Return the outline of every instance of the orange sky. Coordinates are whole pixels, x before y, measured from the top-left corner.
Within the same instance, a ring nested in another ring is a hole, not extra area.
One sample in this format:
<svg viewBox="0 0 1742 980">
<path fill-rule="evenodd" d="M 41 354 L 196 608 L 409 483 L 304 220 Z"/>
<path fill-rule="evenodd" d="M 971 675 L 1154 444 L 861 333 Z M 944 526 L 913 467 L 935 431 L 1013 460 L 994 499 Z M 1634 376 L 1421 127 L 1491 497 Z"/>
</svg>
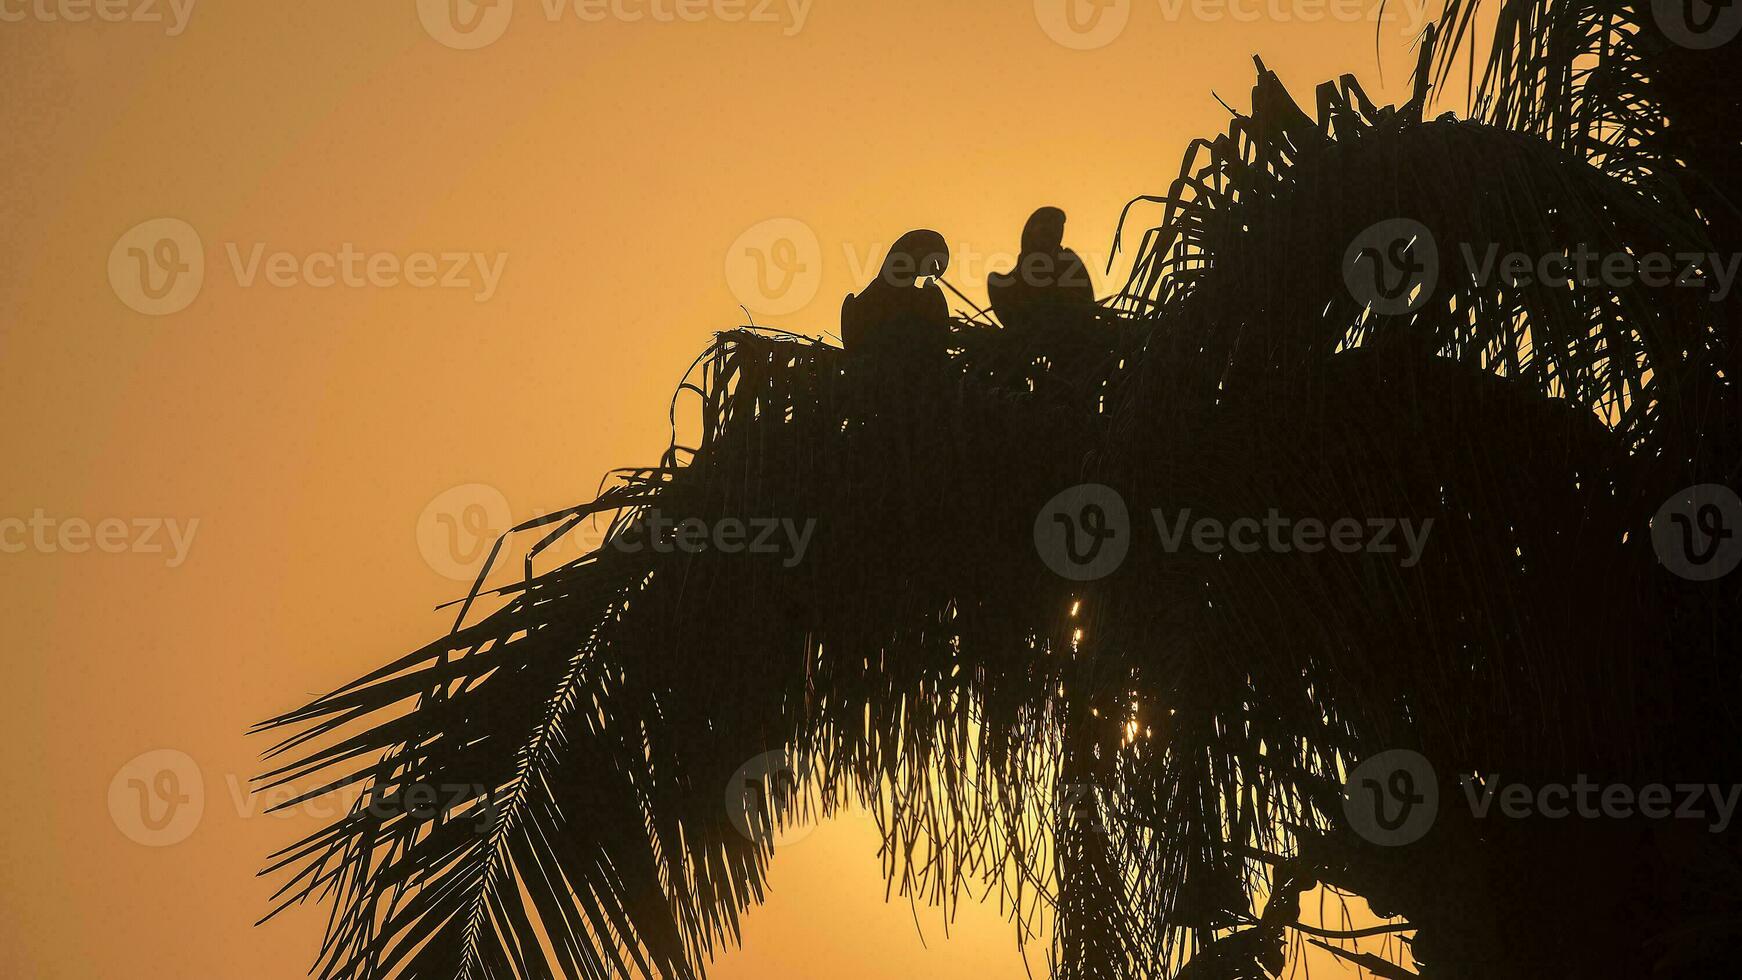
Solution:
<svg viewBox="0 0 1742 980">
<path fill-rule="evenodd" d="M 0 881 L 0 939 L 13 977 L 300 978 L 321 926 L 311 913 L 252 928 L 271 889 L 252 872 L 313 817 L 269 818 L 239 790 L 264 747 L 245 728 L 443 631 L 478 530 L 589 498 L 608 467 L 653 462 L 665 444 L 668 394 L 713 331 L 756 319 L 821 334 L 894 236 L 921 224 L 943 231 L 957 255 L 948 279 L 975 296 L 1035 205 L 1056 203 L 1071 215 L 1066 240 L 1100 269 L 1125 200 L 1165 190 L 1191 137 L 1221 131 L 1227 116 L 1211 94 L 1244 106 L 1257 52 L 1310 104 L 1311 85 L 1346 70 L 1395 98 L 1413 61 L 1399 28 L 1419 6 L 1394 1 L 1378 36 L 1388 87 L 1378 84 L 1374 23 L 1335 0 L 1118 0 L 1073 35 L 1061 1 L 764 0 L 521 0 L 457 35 L 434 0 L 318 0 L 105 0 L 109 23 L 72 0 L 0 0 L 5 260 L 1 267 L 6 476 L 0 488 L 1 581 L 9 652 L 0 759 L 20 783 Z M 947 942 L 933 913 L 921 944 L 906 903 L 885 905 L 871 825 L 850 815 L 781 851 L 769 904 L 749 917 L 744 948 L 719 962 L 716 979 L 1022 977 L 1008 927 L 993 909 L 964 909 Z M 161 295 L 134 270 L 160 260 L 202 274 Z M 168 826 L 141 821 L 139 793 L 188 797 Z"/>
</svg>

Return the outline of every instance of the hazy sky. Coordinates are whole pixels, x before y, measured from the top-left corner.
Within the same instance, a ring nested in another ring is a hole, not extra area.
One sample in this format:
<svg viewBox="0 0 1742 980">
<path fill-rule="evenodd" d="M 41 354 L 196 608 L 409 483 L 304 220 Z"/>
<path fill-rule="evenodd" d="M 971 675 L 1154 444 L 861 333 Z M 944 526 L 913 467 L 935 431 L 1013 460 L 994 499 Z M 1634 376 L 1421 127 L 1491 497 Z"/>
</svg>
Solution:
<svg viewBox="0 0 1742 980">
<path fill-rule="evenodd" d="M 1190 138 L 1221 132 L 1228 117 L 1211 93 L 1244 107 L 1257 53 L 1310 105 L 1313 84 L 1355 71 L 1376 98 L 1403 92 L 1418 5 L 1392 2 L 1384 24 L 1338 0 L 1140 0 L 1066 11 L 1063 0 L 745 0 L 613 0 L 595 3 L 356 0 L 104 0 L 107 22 L 73 0 L 0 0 L 5 255 L 0 282 L 6 475 L 1 484 L 0 571 L 8 647 L 0 760 L 18 785 L 0 887 L 0 942 L 15 977 L 301 978 L 323 919 L 311 911 L 254 929 L 272 886 L 252 876 L 270 850 L 313 826 L 314 815 L 268 818 L 242 788 L 265 744 L 244 729 L 444 631 L 435 605 L 456 595 L 491 529 L 590 497 L 609 467 L 654 462 L 666 442 L 669 392 L 714 331 L 754 318 L 816 335 L 837 330 L 838 305 L 904 229 L 933 226 L 955 247 L 950 280 L 974 296 L 1038 204 L 1068 211 L 1067 241 L 1102 275 L 1120 206 L 1136 194 L 1165 192 Z M 937 916 L 884 902 L 873 828 L 848 816 L 781 850 L 769 904 L 748 917 L 744 947 L 719 963 L 716 979 L 1021 977 L 1010 929 L 996 909 L 964 908 L 948 940 Z"/>
</svg>

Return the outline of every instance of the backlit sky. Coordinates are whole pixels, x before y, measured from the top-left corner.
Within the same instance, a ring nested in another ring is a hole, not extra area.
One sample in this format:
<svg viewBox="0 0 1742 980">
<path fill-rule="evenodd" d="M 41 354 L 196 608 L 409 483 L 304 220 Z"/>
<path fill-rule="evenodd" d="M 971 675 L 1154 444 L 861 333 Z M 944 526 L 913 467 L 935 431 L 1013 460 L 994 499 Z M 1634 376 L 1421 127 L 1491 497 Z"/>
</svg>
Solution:
<svg viewBox="0 0 1742 980">
<path fill-rule="evenodd" d="M 460 3 L 462 33 L 442 1 L 107 0 L 113 23 L 56 0 L 0 0 L 5 260 L 0 267 L 4 471 L 0 517 L 33 523 L 0 538 L 7 664 L 0 759 L 16 783 L 0 884 L 0 940 L 12 977 L 277 980 L 305 975 L 323 919 L 313 911 L 254 928 L 271 888 L 252 873 L 312 817 L 270 818 L 241 790 L 264 745 L 246 727 L 437 635 L 477 551 L 477 531 L 589 498 L 608 468 L 653 462 L 666 443 L 668 394 L 713 331 L 755 319 L 814 334 L 836 331 L 840 296 L 862 285 L 887 243 L 912 226 L 936 227 L 955 247 L 949 279 L 975 297 L 1036 205 L 1068 211 L 1067 241 L 1102 275 L 1119 209 L 1133 195 L 1165 192 L 1189 139 L 1225 128 L 1224 101 L 1245 106 L 1257 53 L 1310 105 L 1312 85 L 1351 70 L 1376 98 L 1404 93 L 1418 3 L 1392 1 L 1384 23 L 1338 0 L 1133 0 L 1067 17 L 1063 0 L 746 0 Z M 717 979 L 1023 977 L 1010 930 L 994 908 L 965 907 L 947 936 L 937 913 L 886 903 L 870 822 L 848 815 L 780 852 L 769 903 L 748 917 L 744 946 L 717 964 Z M 137 804 L 159 790 L 189 799 L 167 827 Z M 138 262 L 183 268 L 174 289 L 137 279 Z"/>
</svg>

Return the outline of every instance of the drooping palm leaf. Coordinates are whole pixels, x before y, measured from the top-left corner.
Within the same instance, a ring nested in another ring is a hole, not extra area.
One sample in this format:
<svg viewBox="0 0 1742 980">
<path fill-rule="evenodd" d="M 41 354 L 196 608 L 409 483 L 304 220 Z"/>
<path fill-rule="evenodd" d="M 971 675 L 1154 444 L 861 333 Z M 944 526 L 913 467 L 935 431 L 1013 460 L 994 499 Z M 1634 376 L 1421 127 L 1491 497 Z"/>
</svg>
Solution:
<svg viewBox="0 0 1742 980">
<path fill-rule="evenodd" d="M 1351 238 L 1375 219 L 1410 216 L 1443 240 L 1530 250 L 1672 247 L 1700 232 L 1686 215 L 1539 136 L 1370 105 L 1351 81 L 1321 88 L 1315 119 L 1262 70 L 1251 108 L 1218 140 L 1195 145 L 1117 308 L 1093 333 L 1065 330 L 1024 343 L 963 322 L 947 368 L 889 373 L 815 342 L 743 332 L 724 335 L 698 369 L 702 439 L 585 504 L 520 530 L 541 539 L 596 514 L 611 521 L 605 545 L 581 560 L 541 570 L 533 547 L 520 583 L 471 598 L 453 635 L 264 726 L 290 730 L 268 784 L 366 785 L 365 804 L 281 855 L 286 902 L 325 897 L 333 908 L 322 972 L 350 978 L 699 977 L 762 891 L 773 825 L 859 801 L 879 816 L 886 874 L 907 894 L 949 906 L 966 890 L 997 889 L 1020 922 L 1051 916 L 1057 976 L 1229 978 L 1272 974 L 1299 895 L 1319 880 L 1354 888 L 1415 924 L 1422 976 L 1533 975 L 1564 946 L 1604 936 L 1573 909 L 1553 909 L 1551 940 L 1468 914 L 1473 902 L 1528 919 L 1537 892 L 1494 893 L 1480 875 L 1544 845 L 1531 831 L 1491 840 L 1455 820 L 1404 858 L 1362 847 L 1341 825 L 1337 788 L 1350 763 L 1378 747 L 1416 747 L 1452 775 L 1488 765 L 1538 775 L 1581 765 L 1625 778 L 1664 764 L 1736 688 L 1713 655 L 1724 639 L 1679 624 L 1646 545 L 1645 524 L 1683 458 L 1718 365 L 1709 312 L 1691 297 L 1617 288 L 1558 293 L 1445 275 L 1431 301 L 1407 316 L 1380 317 L 1349 294 L 1340 269 Z M 1266 512 L 1434 519 L 1432 545 L 1411 568 L 1388 556 L 1168 552 L 1146 527 L 1150 507 L 1232 518 Z M 1127 564 L 1102 582 L 1058 578 L 1035 557 L 1031 528 L 1041 504 L 1064 487 L 1093 480 L 1117 489 L 1137 523 Z M 631 550 L 656 515 L 673 521 L 771 517 L 815 524 L 805 556 Z M 748 770 L 760 790 L 771 755 L 794 791 L 741 794 Z M 1654 669 L 1672 649 L 1692 662 L 1682 674 Z M 1688 718 L 1656 721 L 1674 703 Z"/>
</svg>

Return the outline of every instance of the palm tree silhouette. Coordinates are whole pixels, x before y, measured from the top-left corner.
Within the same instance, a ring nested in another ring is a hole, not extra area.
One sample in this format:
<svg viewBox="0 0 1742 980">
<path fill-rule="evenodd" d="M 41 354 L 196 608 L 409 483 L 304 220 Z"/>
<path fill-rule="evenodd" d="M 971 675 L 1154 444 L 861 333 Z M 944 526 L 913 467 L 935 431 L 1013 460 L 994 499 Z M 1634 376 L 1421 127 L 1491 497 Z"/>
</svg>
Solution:
<svg viewBox="0 0 1742 980">
<path fill-rule="evenodd" d="M 1484 275 L 1461 253 L 1735 255 L 1742 247 L 1738 140 L 1733 47 L 1678 46 L 1650 4 L 1506 0 L 1469 119 L 1424 115 L 1431 85 L 1457 68 L 1458 46 L 1424 38 L 1412 102 L 1376 108 L 1349 76 L 1319 87 L 1309 114 L 1260 62 L 1250 111 L 1191 150 L 1142 237 L 1130 281 L 1096 325 L 1015 343 L 977 320 L 955 321 L 948 374 L 889 405 L 836 347 L 755 328 L 722 333 L 679 391 L 700 401 L 701 439 L 624 473 L 594 501 L 518 526 L 502 541 L 526 545 L 517 582 L 468 594 L 450 634 L 260 728 L 284 733 L 260 786 L 317 783 L 302 799 L 362 786 L 351 812 L 275 857 L 282 904 L 329 903 L 321 976 L 360 978 L 700 977 L 762 894 L 777 827 L 864 804 L 886 835 L 885 872 L 906 893 L 949 906 L 967 889 L 1007 900 L 1020 929 L 1050 918 L 1055 977 L 1275 977 L 1291 943 L 1313 942 L 1384 977 L 1716 976 L 1742 927 L 1737 841 L 1690 820 L 1479 818 L 1463 800 L 1497 775 L 1522 784 L 1732 784 L 1738 775 L 1735 581 L 1679 579 L 1653 555 L 1652 514 L 1685 486 L 1738 479 L 1736 297 L 1617 281 L 1563 286 Z M 1150 509 L 1232 521 L 1271 513 L 1433 521 L 1418 563 L 1368 551 L 1167 547 L 1148 525 Z M 1036 556 L 1036 519 L 1062 490 L 1087 483 L 1127 504 L 1123 561 L 1092 580 L 1058 575 Z M 1424 780 L 1366 785 L 1441 803 L 1419 839 L 1377 843 L 1352 820 L 1344 783 L 1363 759 L 1402 748 L 1431 764 Z M 1319 884 L 1361 894 L 1380 915 L 1406 918 L 1412 969 L 1343 948 L 1350 936 L 1297 923 L 1299 897 Z M 814 520 L 808 552 L 649 546 L 655 521 Z M 594 518 L 607 522 L 606 543 L 585 558 L 539 569 L 549 544 Z M 1433 282 L 1361 296 L 1362 275 L 1424 272 L 1433 243 Z M 1465 38 L 1476 8 L 1450 0 L 1441 29 Z M 1362 239 L 1399 221 L 1411 232 L 1362 258 Z"/>
</svg>

